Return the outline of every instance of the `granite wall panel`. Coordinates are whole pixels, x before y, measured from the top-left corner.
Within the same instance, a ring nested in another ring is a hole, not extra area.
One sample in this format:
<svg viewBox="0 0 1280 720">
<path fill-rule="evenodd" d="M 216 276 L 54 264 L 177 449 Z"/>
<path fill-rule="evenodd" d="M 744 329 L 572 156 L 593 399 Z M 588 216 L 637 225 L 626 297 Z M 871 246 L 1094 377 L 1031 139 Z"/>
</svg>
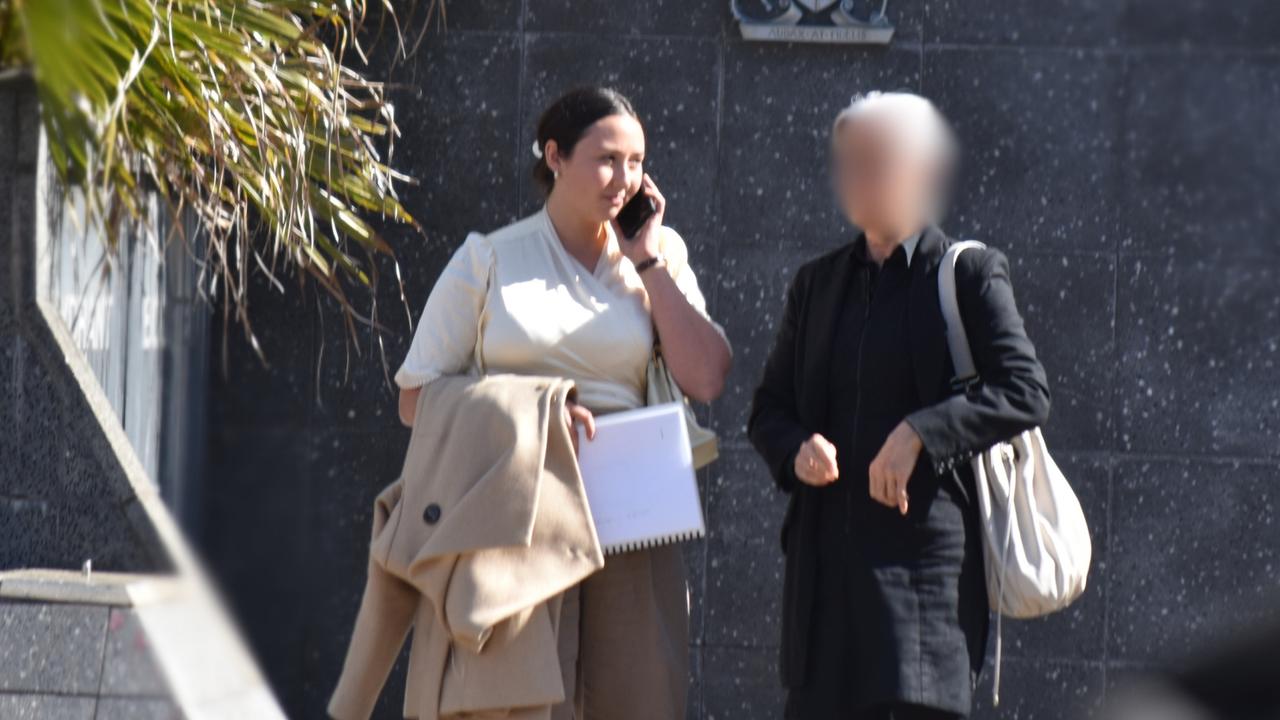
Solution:
<svg viewBox="0 0 1280 720">
<path fill-rule="evenodd" d="M 319 434 L 311 440 L 309 454 L 313 469 L 308 479 L 310 501 L 304 511 L 308 553 L 301 559 L 298 571 L 305 590 L 301 606 L 294 609 L 304 621 L 302 662 L 305 717 L 323 717 L 328 698 L 339 675 L 363 591 L 368 562 L 374 503 L 378 494 L 399 476 L 409 433 L 404 429 L 399 432 L 331 432 Z M 407 654 L 379 701 L 379 712 L 394 716 L 403 703 L 403 677 Z"/>
<path fill-rule="evenodd" d="M 963 153 L 949 220 L 949 229 L 1015 251 L 1113 251 L 1123 226 L 1119 203 L 1120 159 L 1117 152 L 1121 117 L 1122 59 L 1114 54 L 1076 50 L 1013 49 L 1005 52 L 970 48 L 926 50 L 923 89 L 952 121 Z"/>
<path fill-rule="evenodd" d="M 730 19 L 727 2 L 484 1 L 452 5 L 447 35 L 429 34 L 421 52 L 395 69 L 393 93 L 402 130 L 395 162 L 419 180 L 401 195 L 426 232 L 386 227 L 400 260 L 410 311 L 416 318 L 439 271 L 469 230 L 491 231 L 540 205 L 529 178 L 535 122 L 544 104 L 571 85 L 613 83 L 632 97 L 647 124 L 650 168 L 669 201 L 668 222 L 686 237 L 708 302 L 735 347 L 735 363 L 722 398 L 701 412 L 722 435 L 722 460 L 700 475 L 710 536 L 685 547 L 693 612 L 691 719 L 780 718 L 782 701 L 775 664 L 782 565 L 776 540 L 785 502 L 744 435 L 750 399 L 779 323 L 788 286 L 800 264 L 854 237 L 831 202 L 826 157 L 831 119 L 853 94 L 879 88 L 923 90 L 952 120 L 966 152 L 947 230 L 984 241 L 1007 252 L 1020 307 L 1049 375 L 1055 405 L 1045 433 L 1089 514 L 1095 552 L 1089 590 L 1076 606 L 1044 620 L 1007 623 L 1002 705 L 991 707 L 989 666 L 978 691 L 975 718 L 1073 718 L 1092 715 L 1108 691 L 1138 670 L 1178 661 L 1231 624 L 1263 614 L 1272 590 L 1279 417 L 1277 357 L 1280 224 L 1274 201 L 1280 152 L 1271 124 L 1280 107 L 1276 14 L 1265 0 L 1218 5 L 1201 0 L 1098 2 L 917 0 L 888 6 L 899 35 L 890 49 L 743 42 Z M 206 482 L 205 543 L 291 713 L 318 716 L 339 668 L 363 583 L 371 499 L 398 470 L 407 435 L 395 422 L 394 397 L 377 354 L 366 353 L 347 366 L 333 310 L 317 319 L 314 298 L 284 300 L 255 287 L 255 312 L 273 368 L 266 372 L 234 336 L 229 379 L 213 380 L 212 464 Z M 401 335 L 385 339 L 392 373 L 409 343 L 396 288 L 388 283 L 379 294 L 380 311 Z M 397 718 L 405 666 L 401 658 L 375 717 Z M 1 512 L 38 519 L 48 506 L 9 504 Z M 290 557 L 283 565 L 252 556 L 264 544 Z"/>
<path fill-rule="evenodd" d="M 446 31 L 517 31 L 522 23 L 522 3 L 509 0 L 466 0 L 466 2 L 437 2 L 433 3 L 429 1 L 417 4 L 421 7 L 428 7 L 434 5 L 444 11 L 442 20 Z"/>
<path fill-rule="evenodd" d="M 210 461 L 202 506 L 202 532 L 197 538 L 197 550 L 211 561 L 214 578 L 223 586 L 226 599 L 262 668 L 285 708 L 298 708 L 303 700 L 301 691 L 304 679 L 302 661 L 306 637 L 307 607 L 317 599 L 309 598 L 316 557 L 310 544 L 308 514 L 313 458 L 295 430 L 221 427 L 209 439 L 208 454 Z M 363 575 L 351 575 L 344 585 L 363 585 Z M 353 547 L 351 555 L 361 550 Z"/>
<path fill-rule="evenodd" d="M 726 46 L 719 169 L 725 256 L 743 246 L 783 249 L 799 258 L 816 256 L 824 249 L 833 249 L 852 235 L 834 208 L 827 174 L 829 133 L 833 119 L 855 94 L 876 89 L 920 89 L 920 55 L 918 50 L 907 47 L 867 50 L 836 46 L 813 46 L 729 41 Z"/>
<path fill-rule="evenodd" d="M 733 347 L 734 357 L 724 392 L 712 408 L 713 426 L 725 440 L 746 441 L 746 428 L 752 395 L 761 378 L 762 368 L 772 347 L 783 311 L 788 288 L 796 272 L 807 256 L 780 242 L 771 247 L 736 244 L 726 241 L 721 261 L 707 282 L 714 283 L 716 300 L 711 313 L 724 327 Z"/>
<path fill-rule="evenodd" d="M 526 30 L 537 32 L 556 32 L 611 37 L 643 35 L 676 36 L 699 36 L 718 37 L 730 26 L 729 3 L 711 2 L 688 3 L 677 0 L 655 0 L 651 2 L 618 3 L 611 0 L 527 0 Z"/>
<path fill-rule="evenodd" d="M 1105 0 L 1043 0 L 1036 2 L 1023 2 L 1019 0 L 930 0 L 922 4 L 926 5 L 926 38 L 930 44 L 961 44 L 981 47 L 1000 46 L 1112 46 L 1122 41 L 1119 32 L 1124 3 Z"/>
<path fill-rule="evenodd" d="M 1071 662 L 1009 658 L 1003 663 L 998 707 L 993 701 L 991 680 L 995 668 L 989 660 L 982 674 L 984 679 L 975 692 L 973 717 L 985 720 L 1086 720 L 1098 716 L 1106 680 L 1105 668 L 1098 662 Z"/>
<path fill-rule="evenodd" d="M 1011 281 L 1026 329 L 1047 372 L 1052 398 L 1051 418 L 1044 433 L 1054 449 L 1110 450 L 1114 444 L 1113 407 L 1117 358 L 1115 336 L 1116 259 L 1110 254 L 1041 254 L 1009 249 Z"/>
<path fill-rule="evenodd" d="M 1134 45 L 1164 45 L 1203 48 L 1209 47 L 1273 49 L 1280 47 L 1280 6 L 1269 0 L 1236 0 L 1226 3 L 1209 0 L 1182 0 L 1172 3 L 1155 0 L 1129 0 L 1113 5 L 1123 9 L 1121 29 L 1125 42 Z"/>
<path fill-rule="evenodd" d="M 0 112 L 0 161 L 6 169 L 12 164 L 16 151 L 16 124 L 18 119 L 15 88 L 11 82 L 0 83 Z"/>
<path fill-rule="evenodd" d="M 402 189 L 402 202 L 422 225 L 430 245 L 459 246 L 467 232 L 492 230 L 516 218 L 515 188 L 531 157 L 528 142 L 518 148 L 515 135 L 519 116 L 522 41 L 518 35 L 451 32 L 440 38 L 434 36 L 393 75 L 393 95 L 402 136 L 394 155 L 418 182 Z M 431 277 L 409 277 L 415 313 L 421 310 Z M 396 250 L 405 250 L 407 267 L 418 267 L 420 241 L 406 234 Z"/>
<path fill-rule="evenodd" d="M 294 281 L 285 286 L 285 294 L 273 289 L 262 275 L 254 275 L 251 290 L 250 318 L 262 352 L 261 358 L 244 336 L 242 328 L 231 318 L 225 323 L 220 302 L 210 320 L 210 388 L 208 399 L 211 428 L 245 426 L 298 428 L 305 425 L 315 400 L 315 365 L 318 355 L 315 342 L 316 303 L 313 284 L 300 285 Z"/>
<path fill-rule="evenodd" d="M 771 539 L 734 541 L 727 538 L 712 538 L 707 541 L 708 548 L 707 585 L 707 644 L 712 646 L 765 647 L 776 645 L 780 636 L 780 619 L 784 566 L 783 559 L 777 543 Z"/>
<path fill-rule="evenodd" d="M 777 647 L 749 648 L 730 646 L 710 646 L 703 650 L 703 664 L 702 691 L 703 717 L 707 720 L 776 720 L 781 717 L 785 697 L 780 688 L 776 667 Z"/>
<path fill-rule="evenodd" d="M 1125 108 L 1125 153 L 1117 157 L 1126 169 L 1121 198 L 1132 226 L 1120 248 L 1127 252 L 1182 256 L 1186 260 L 1205 255 L 1256 256 L 1274 261 L 1280 257 L 1280 244 L 1272 231 L 1280 224 L 1280 208 L 1274 200 L 1280 181 L 1280 138 L 1274 130 L 1280 107 L 1280 58 L 1273 53 L 1218 54 L 1202 52 L 1140 55 L 1129 58 Z M 1280 33 L 1280 24 L 1271 33 Z"/>
<path fill-rule="evenodd" d="M 14 161 L 17 148 L 17 119 L 16 90 L 11 83 L 0 82 L 0 229 L 10 229 L 15 177 L 18 171 Z M 0 278 L 5 280 L 4 290 L 0 292 L 0 327 L 7 327 L 13 322 L 14 310 L 11 306 L 13 302 L 13 290 L 9 280 L 12 270 L 10 252 L 0 253 Z"/>
<path fill-rule="evenodd" d="M 0 446 L 0 569 L 27 567 L 79 569 L 87 559 L 99 570 L 142 571 L 167 566 L 147 520 L 132 521 L 129 504 L 132 494 L 79 386 L 54 340 L 29 298 L 17 297 L 10 306 L 14 312 L 7 322 L 0 316 L 1 335 L 0 417 L 5 423 Z M 16 205 L 26 205 L 0 237 L 0 254 L 15 261 L 13 277 L 29 274 L 32 252 L 22 239 L 33 232 L 29 211 L 35 200 L 25 199 Z M 15 178 L 15 192 L 35 194 L 34 180 L 26 173 L 0 166 L 0 174 Z"/>
<path fill-rule="evenodd" d="M 1280 463 L 1209 459 L 1124 460 L 1117 465 L 1112 506 L 1112 566 L 1110 570 L 1110 657 L 1152 666 L 1172 657 L 1185 657 L 1219 638 L 1280 615 L 1280 582 L 1276 571 L 1280 564 L 1280 484 Z"/>
<path fill-rule="evenodd" d="M 781 492 L 772 481 L 757 481 L 770 478 L 764 462 L 754 450 L 740 442 L 722 448 L 720 459 L 709 468 L 710 478 L 704 500 L 708 531 L 711 538 L 731 542 L 763 542 L 780 552 L 781 528 L 788 496 Z"/>
<path fill-rule="evenodd" d="M 1241 456 L 1275 456 L 1280 454 L 1280 396 L 1273 390 L 1280 385 L 1280 295 L 1275 291 L 1280 278 L 1280 263 L 1236 259 L 1213 261 L 1181 256 L 1177 259 L 1122 257 L 1118 273 L 1117 342 L 1120 355 L 1117 367 L 1117 397 L 1121 449 L 1165 453 L 1191 452 Z"/>
<path fill-rule="evenodd" d="M 692 645 L 690 649 L 690 684 L 688 697 L 686 705 L 686 718 L 703 718 L 702 658 L 703 652 L 701 645 Z"/>
</svg>

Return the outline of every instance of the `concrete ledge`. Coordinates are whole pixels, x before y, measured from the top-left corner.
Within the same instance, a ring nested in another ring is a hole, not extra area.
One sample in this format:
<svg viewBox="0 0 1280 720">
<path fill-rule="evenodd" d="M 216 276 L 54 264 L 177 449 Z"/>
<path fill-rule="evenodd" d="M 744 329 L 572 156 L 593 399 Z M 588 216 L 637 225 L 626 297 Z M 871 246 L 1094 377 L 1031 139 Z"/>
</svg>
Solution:
<svg viewBox="0 0 1280 720">
<path fill-rule="evenodd" d="M 0 572 L 0 599 L 36 601 L 42 602 L 87 604 L 126 607 L 132 606 L 134 602 L 128 588 L 132 584 L 154 580 L 156 576 L 128 573 L 92 572 L 87 579 L 83 573 L 65 570 L 24 569 Z"/>
</svg>

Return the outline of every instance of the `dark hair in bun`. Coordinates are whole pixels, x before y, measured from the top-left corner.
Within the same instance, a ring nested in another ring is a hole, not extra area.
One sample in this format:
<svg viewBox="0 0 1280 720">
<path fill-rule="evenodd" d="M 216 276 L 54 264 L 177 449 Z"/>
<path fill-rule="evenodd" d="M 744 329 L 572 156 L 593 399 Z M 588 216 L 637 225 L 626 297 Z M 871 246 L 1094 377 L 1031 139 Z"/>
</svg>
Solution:
<svg viewBox="0 0 1280 720">
<path fill-rule="evenodd" d="M 630 101 L 619 92 L 611 88 L 590 86 L 573 89 L 561 96 L 542 113 L 537 126 L 536 145 L 539 155 L 533 169 L 533 179 L 545 195 L 549 195 L 554 185 L 555 177 L 542 155 L 548 141 L 554 140 L 563 156 L 568 156 L 589 127 L 605 117 L 623 114 L 638 118 Z"/>
</svg>

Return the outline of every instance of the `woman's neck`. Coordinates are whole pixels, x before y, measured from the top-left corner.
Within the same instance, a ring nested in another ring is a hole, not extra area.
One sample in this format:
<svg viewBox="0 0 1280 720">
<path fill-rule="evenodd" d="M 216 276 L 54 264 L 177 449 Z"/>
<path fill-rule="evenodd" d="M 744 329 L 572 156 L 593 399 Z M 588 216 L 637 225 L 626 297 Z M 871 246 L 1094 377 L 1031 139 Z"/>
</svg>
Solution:
<svg viewBox="0 0 1280 720">
<path fill-rule="evenodd" d="M 547 211 L 552 224 L 563 246 L 574 257 L 586 268 L 594 272 L 597 263 L 608 237 L 603 224 L 593 220 L 585 220 L 575 213 L 562 202 L 557 200 L 557 195 L 553 192 L 547 202 Z"/>
</svg>

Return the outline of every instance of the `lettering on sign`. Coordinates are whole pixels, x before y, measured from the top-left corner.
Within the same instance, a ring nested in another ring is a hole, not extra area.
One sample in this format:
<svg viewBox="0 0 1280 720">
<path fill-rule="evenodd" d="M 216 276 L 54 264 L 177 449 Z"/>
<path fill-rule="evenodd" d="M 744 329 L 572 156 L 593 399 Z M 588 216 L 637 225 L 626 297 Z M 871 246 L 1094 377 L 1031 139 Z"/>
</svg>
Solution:
<svg viewBox="0 0 1280 720">
<path fill-rule="evenodd" d="M 887 17 L 888 0 L 873 3 L 866 0 L 730 0 L 744 39 L 763 41 L 887 45 L 893 37 L 894 27 Z"/>
</svg>

